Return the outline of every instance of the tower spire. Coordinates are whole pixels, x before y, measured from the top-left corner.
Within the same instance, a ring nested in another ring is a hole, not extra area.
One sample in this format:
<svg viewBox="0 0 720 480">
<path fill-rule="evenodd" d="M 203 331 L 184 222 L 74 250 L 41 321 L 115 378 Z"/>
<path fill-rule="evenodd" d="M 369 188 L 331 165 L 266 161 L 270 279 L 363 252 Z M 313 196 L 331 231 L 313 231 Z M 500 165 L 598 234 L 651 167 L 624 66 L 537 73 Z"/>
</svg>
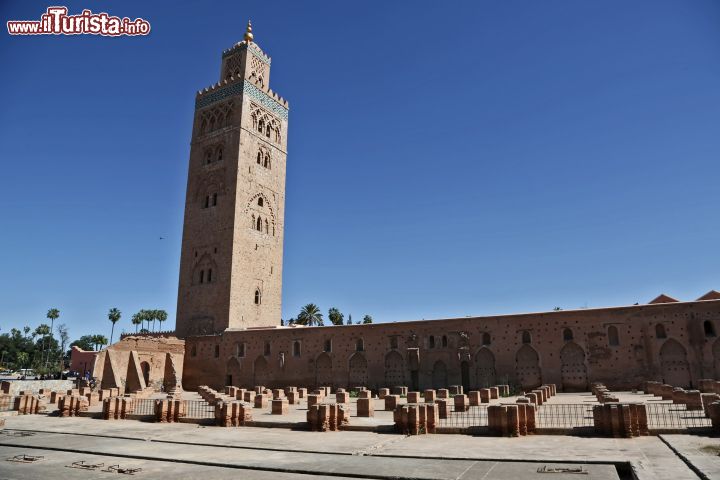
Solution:
<svg viewBox="0 0 720 480">
<path fill-rule="evenodd" d="M 253 42 L 253 38 L 254 38 L 252 31 L 252 27 L 251 22 L 252 21 L 248 20 L 246 31 L 244 35 L 244 39 L 248 44 Z"/>
</svg>

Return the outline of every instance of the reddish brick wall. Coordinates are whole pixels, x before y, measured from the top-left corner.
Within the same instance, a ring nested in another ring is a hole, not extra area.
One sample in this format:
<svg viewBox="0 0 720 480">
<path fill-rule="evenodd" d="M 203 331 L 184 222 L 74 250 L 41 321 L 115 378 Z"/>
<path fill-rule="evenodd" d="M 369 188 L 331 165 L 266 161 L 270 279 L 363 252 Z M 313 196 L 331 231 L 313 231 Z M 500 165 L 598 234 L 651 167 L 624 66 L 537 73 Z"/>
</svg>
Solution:
<svg viewBox="0 0 720 480">
<path fill-rule="evenodd" d="M 373 388 L 407 385 L 414 391 L 465 384 L 467 390 L 504 383 L 530 388 L 545 383 L 556 383 L 559 390 L 588 390 L 591 382 L 601 382 L 613 389 L 640 387 L 644 380 L 656 380 L 682 387 L 696 386 L 700 378 L 715 378 L 720 372 L 720 340 L 705 334 L 703 322 L 712 321 L 716 332 L 720 332 L 720 300 L 710 300 L 503 316 L 329 327 L 274 328 L 227 331 L 222 334 L 187 338 L 183 380 L 185 388 L 192 389 L 203 383 L 219 388 L 229 383 L 238 386 L 332 385 L 336 387 L 368 386 Z M 664 325 L 666 338 L 656 338 L 656 324 Z M 609 332 L 611 326 L 617 329 L 617 345 L 612 344 Z M 300 355 L 294 356 L 293 342 L 300 342 Z M 326 340 L 331 340 L 331 352 L 323 353 Z M 572 340 L 565 340 L 564 329 L 572 330 Z M 530 344 L 522 343 L 525 330 L 529 335 Z M 482 345 L 489 335 L 490 345 Z M 269 345 L 269 355 L 265 350 L 266 341 Z M 360 341 L 364 351 L 357 351 Z"/>
<path fill-rule="evenodd" d="M 94 367 L 95 360 L 97 356 L 98 352 L 94 351 L 86 351 L 79 348 L 77 346 L 73 346 L 71 350 L 70 366 L 70 370 L 79 372 L 83 376 L 86 370 L 92 372 Z"/>
</svg>

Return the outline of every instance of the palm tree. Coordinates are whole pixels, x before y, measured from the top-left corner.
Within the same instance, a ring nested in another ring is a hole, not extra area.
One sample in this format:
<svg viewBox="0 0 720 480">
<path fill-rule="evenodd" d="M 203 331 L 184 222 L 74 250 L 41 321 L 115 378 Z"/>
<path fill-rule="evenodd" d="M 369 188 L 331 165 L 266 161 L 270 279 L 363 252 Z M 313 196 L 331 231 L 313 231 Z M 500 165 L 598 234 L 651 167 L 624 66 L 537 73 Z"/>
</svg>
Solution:
<svg viewBox="0 0 720 480">
<path fill-rule="evenodd" d="M 42 340 L 42 344 L 40 360 L 42 363 L 45 351 L 46 337 L 50 331 L 50 327 L 46 324 L 40 324 L 35 330 L 33 336 L 41 336 Z"/>
<path fill-rule="evenodd" d="M 131 318 L 131 323 L 136 326 L 136 333 L 138 333 L 138 329 L 140 324 L 142 323 L 144 319 L 142 315 L 142 309 L 141 311 L 134 314 Z"/>
<path fill-rule="evenodd" d="M 22 351 L 17 353 L 16 357 L 16 361 L 19 365 L 22 369 L 24 365 L 26 365 L 29 359 L 29 356 L 27 352 Z"/>
<path fill-rule="evenodd" d="M 53 334 L 54 320 L 58 318 L 60 313 L 58 309 L 56 308 L 52 308 L 48 310 L 46 317 L 51 320 L 50 331 L 49 333 L 51 338 L 53 338 Z M 48 349 L 48 354 L 46 362 L 46 367 L 49 360 L 50 353 Z"/>
<path fill-rule="evenodd" d="M 99 347 L 98 350 L 99 350 L 104 346 L 108 344 L 108 338 L 102 335 L 95 335 L 94 340 Z"/>
<path fill-rule="evenodd" d="M 365 315 L 363 319 L 363 324 L 369 324 L 373 323 L 373 319 L 371 315 Z"/>
<path fill-rule="evenodd" d="M 161 332 L 162 329 L 162 322 L 166 321 L 168 319 L 168 315 L 166 311 L 164 310 L 156 310 L 156 317 L 159 323 L 159 327 L 158 327 Z"/>
<path fill-rule="evenodd" d="M 114 327 L 116 323 L 120 320 L 121 316 L 121 312 L 119 309 L 115 308 L 111 308 L 108 313 L 108 319 L 111 321 L 112 325 L 110 341 L 111 345 L 113 343 L 112 342 L 114 334 Z"/>
<path fill-rule="evenodd" d="M 318 306 L 314 304 L 310 303 L 303 307 L 297 319 L 298 323 L 305 325 L 311 326 L 315 325 L 322 326 L 323 324 L 322 314 Z"/>
<path fill-rule="evenodd" d="M 328 318 L 333 325 L 343 325 L 344 321 L 344 316 L 337 308 L 333 307 L 329 309 L 328 314 Z"/>
</svg>

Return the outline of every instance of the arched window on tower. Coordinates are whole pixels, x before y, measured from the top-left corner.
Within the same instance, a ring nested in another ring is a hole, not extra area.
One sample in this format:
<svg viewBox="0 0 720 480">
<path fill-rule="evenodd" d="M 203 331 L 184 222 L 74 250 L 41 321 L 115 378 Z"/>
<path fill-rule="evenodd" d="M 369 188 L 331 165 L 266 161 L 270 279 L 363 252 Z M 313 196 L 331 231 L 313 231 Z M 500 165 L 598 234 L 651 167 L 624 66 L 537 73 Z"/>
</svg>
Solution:
<svg viewBox="0 0 720 480">
<path fill-rule="evenodd" d="M 293 344 L 293 356 L 298 357 L 301 355 L 301 346 L 300 341 L 295 340 Z"/>
<path fill-rule="evenodd" d="M 205 270 L 200 270 L 199 275 L 199 283 L 202 284 L 204 283 L 205 279 Z"/>
<path fill-rule="evenodd" d="M 270 342 L 265 342 L 264 347 L 264 354 L 265 356 L 269 356 L 271 353 L 271 347 Z"/>
<path fill-rule="evenodd" d="M 206 164 L 210 164 L 212 161 L 212 152 L 208 151 L 206 155 Z"/>
<path fill-rule="evenodd" d="M 563 339 L 565 342 L 572 341 L 573 339 L 573 333 L 571 329 L 569 328 L 565 328 L 563 331 Z"/>
<path fill-rule="evenodd" d="M 619 346 L 619 335 L 617 327 L 613 325 L 611 325 L 608 329 L 608 342 L 609 346 Z"/>
<path fill-rule="evenodd" d="M 526 330 L 522 332 L 522 343 L 525 344 L 530 344 L 532 340 L 531 337 L 531 335 L 529 331 Z"/>
<path fill-rule="evenodd" d="M 271 167 L 270 161 L 270 157 L 269 154 L 266 154 L 264 161 L 264 167 L 270 169 Z"/>
<path fill-rule="evenodd" d="M 667 337 L 665 328 L 663 324 L 659 323 L 655 325 L 655 334 L 657 339 L 664 339 Z"/>
<path fill-rule="evenodd" d="M 716 335 L 715 328 L 713 324 L 710 320 L 706 320 L 703 324 L 705 336 L 708 337 L 715 337 Z"/>
<path fill-rule="evenodd" d="M 254 298 L 254 302 L 256 305 L 260 305 L 261 303 L 262 298 L 261 297 L 261 292 L 259 288 L 255 290 Z"/>
<path fill-rule="evenodd" d="M 491 337 L 489 333 L 488 332 L 484 332 L 482 335 L 482 345 L 487 346 L 491 345 Z"/>
<path fill-rule="evenodd" d="M 260 119 L 258 125 L 258 131 L 262 133 L 265 131 L 265 123 L 264 119 Z"/>
<path fill-rule="evenodd" d="M 256 226 L 257 231 L 262 231 L 262 223 L 261 218 L 262 217 L 258 216 Z"/>
<path fill-rule="evenodd" d="M 271 134 L 271 128 L 269 124 L 268 124 L 266 128 L 266 132 L 265 133 L 267 138 L 270 138 Z"/>
<path fill-rule="evenodd" d="M 238 342 L 240 343 L 236 343 L 236 356 L 241 358 L 245 356 L 245 345 L 246 344 Z"/>
<path fill-rule="evenodd" d="M 364 351 L 364 342 L 362 338 L 356 340 L 356 351 L 360 352 Z"/>
<path fill-rule="evenodd" d="M 253 213 L 251 216 L 251 228 L 255 228 L 256 223 L 255 216 Z"/>
<path fill-rule="evenodd" d="M 257 205 L 261 207 L 265 206 L 264 205 L 264 202 L 263 197 L 258 197 Z"/>
<path fill-rule="evenodd" d="M 223 157 L 223 148 L 221 147 L 219 147 L 217 151 L 217 157 L 216 155 L 217 161 L 222 161 Z"/>
<path fill-rule="evenodd" d="M 442 347 L 447 347 L 448 345 L 448 339 L 446 335 L 443 335 L 441 341 L 442 343 Z"/>
<path fill-rule="evenodd" d="M 430 336 L 428 340 L 428 347 L 431 349 L 435 348 L 435 340 L 434 336 Z"/>
<path fill-rule="evenodd" d="M 257 158 L 257 164 L 260 165 L 262 164 L 262 152 L 260 151 L 258 151 Z"/>
<path fill-rule="evenodd" d="M 265 219 L 265 232 L 266 234 L 269 233 L 269 224 L 267 219 Z"/>
<path fill-rule="evenodd" d="M 219 358 L 220 356 L 220 345 L 215 345 L 215 349 L 214 354 L 215 358 Z"/>
<path fill-rule="evenodd" d="M 325 352 L 331 352 L 332 350 L 332 343 L 331 339 L 327 339 L 324 341 L 323 350 Z"/>
</svg>

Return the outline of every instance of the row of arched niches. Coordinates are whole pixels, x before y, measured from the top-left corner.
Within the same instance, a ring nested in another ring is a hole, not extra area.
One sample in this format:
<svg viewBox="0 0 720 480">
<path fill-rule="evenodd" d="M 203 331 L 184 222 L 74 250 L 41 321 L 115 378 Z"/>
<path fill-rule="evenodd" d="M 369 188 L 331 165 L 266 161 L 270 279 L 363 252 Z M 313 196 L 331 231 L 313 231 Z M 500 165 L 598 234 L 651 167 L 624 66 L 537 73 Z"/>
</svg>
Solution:
<svg viewBox="0 0 720 480">
<path fill-rule="evenodd" d="M 515 359 L 514 378 L 500 377 L 497 372 L 495 355 L 490 347 L 483 346 L 467 359 L 450 362 L 435 360 L 430 371 L 425 370 L 421 373 L 412 370 L 399 350 L 392 350 L 384 355 L 384 378 L 370 378 L 366 351 L 358 351 L 343 360 L 334 354 L 323 352 L 314 358 L 314 372 L 309 372 L 316 385 L 381 387 L 385 386 L 406 385 L 416 389 L 429 388 L 445 388 L 460 381 L 467 388 L 479 388 L 508 383 L 525 389 L 535 387 L 549 381 L 548 375 L 544 375 L 542 361 L 538 352 L 531 344 L 525 343 L 516 351 Z M 564 391 L 587 391 L 592 380 L 589 376 L 587 352 L 575 341 L 566 341 L 560 351 L 560 388 Z M 664 340 L 659 350 L 657 380 L 676 386 L 692 386 L 687 349 L 675 339 L 669 338 Z M 269 364 L 276 359 L 266 355 L 260 355 L 253 360 L 249 359 L 240 362 L 235 356 L 229 359 L 226 366 L 227 378 L 234 383 L 252 385 L 272 385 L 276 366 Z M 712 350 L 715 376 L 720 379 L 720 338 L 713 342 Z M 460 375 L 452 375 L 449 369 L 460 368 Z M 634 358 L 628 362 L 636 362 Z"/>
</svg>

